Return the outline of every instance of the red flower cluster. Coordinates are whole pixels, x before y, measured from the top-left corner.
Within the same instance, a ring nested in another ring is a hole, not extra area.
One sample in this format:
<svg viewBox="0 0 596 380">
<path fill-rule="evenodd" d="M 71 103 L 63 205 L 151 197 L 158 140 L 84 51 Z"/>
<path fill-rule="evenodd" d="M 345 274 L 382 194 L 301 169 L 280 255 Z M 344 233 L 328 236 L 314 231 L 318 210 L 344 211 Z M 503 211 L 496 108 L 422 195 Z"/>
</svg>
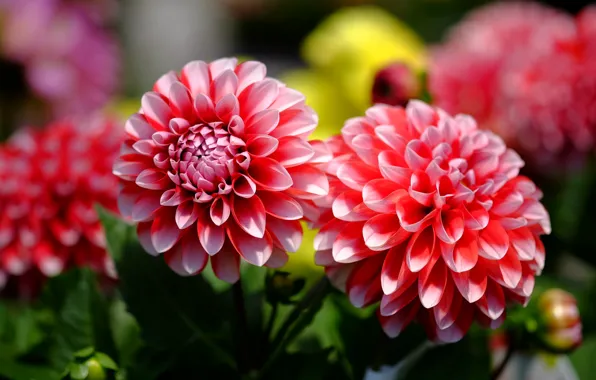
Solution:
<svg viewBox="0 0 596 380">
<path fill-rule="evenodd" d="M 221 279 L 232 283 L 238 281 L 240 257 L 253 265 L 279 267 L 287 261 L 287 252 L 295 252 L 301 244 L 302 230 L 299 220 L 306 215 L 317 216 L 310 199 L 326 195 L 329 187 L 325 173 L 315 166 L 330 159 L 324 143 L 305 140 L 317 124 L 316 114 L 304 104 L 303 95 L 266 76 L 266 68 L 262 63 L 251 61 L 238 64 L 236 59 L 222 59 L 209 63 L 195 61 L 184 66 L 181 73 L 169 72 L 157 81 L 152 92 L 143 95 L 141 111 L 130 118 L 126 125 L 127 138 L 113 172 L 121 178 L 123 186 L 119 199 L 121 213 L 139 223 L 138 228 L 139 239 L 148 252 L 154 254 L 165 253 L 165 260 L 172 269 L 182 275 L 193 275 L 201 272 L 210 258 L 214 273 Z"/>
<path fill-rule="evenodd" d="M 596 32 L 596 10 L 588 7 L 575 19 L 569 15 L 541 5 L 530 3 L 497 3 L 475 11 L 453 30 L 448 40 L 433 51 L 429 73 L 429 87 L 435 103 L 449 112 L 463 112 L 471 114 L 484 126 L 500 134 L 510 145 L 519 150 L 534 167 L 562 162 L 568 165 L 581 162 L 587 151 L 594 146 L 596 135 Z"/>
<path fill-rule="evenodd" d="M 41 131 L 30 129 L 21 131 L 11 141 L 0 148 L 0 268 L 0 289 L 12 278 L 23 296 L 35 292 L 40 279 L 58 274 L 69 266 L 88 266 L 100 273 L 115 277 L 113 265 L 105 249 L 105 237 L 94 207 L 96 203 L 110 210 L 116 210 L 117 180 L 111 173 L 111 166 L 118 152 L 122 135 L 119 123 L 102 119 L 95 119 L 91 122 L 80 124 L 69 121 L 54 123 Z"/>
<path fill-rule="evenodd" d="M 326 166 L 330 184 L 329 197 L 315 201 L 321 207 L 328 207 L 318 223 L 322 227 L 315 240 L 317 264 L 324 266 L 334 284 L 347 292 L 352 303 L 360 307 L 380 301 L 380 320 L 387 335 L 396 336 L 415 318 L 426 327 L 430 338 L 441 341 L 455 341 L 461 339 L 474 320 L 489 326 L 498 326 L 504 319 L 506 302 L 513 300 L 524 304 L 533 291 L 534 276 L 543 269 L 545 252 L 538 235 L 551 232 L 548 213 L 539 201 L 541 193 L 529 179 L 517 175 L 524 163 L 514 151 L 507 149 L 501 138 L 490 132 L 479 130 L 471 117 L 460 115 L 454 117 L 418 101 L 412 101 L 406 108 L 377 105 L 369 109 L 365 116 L 348 120 L 342 130 L 343 142 L 338 136 L 327 142 L 335 157 Z"/>
</svg>

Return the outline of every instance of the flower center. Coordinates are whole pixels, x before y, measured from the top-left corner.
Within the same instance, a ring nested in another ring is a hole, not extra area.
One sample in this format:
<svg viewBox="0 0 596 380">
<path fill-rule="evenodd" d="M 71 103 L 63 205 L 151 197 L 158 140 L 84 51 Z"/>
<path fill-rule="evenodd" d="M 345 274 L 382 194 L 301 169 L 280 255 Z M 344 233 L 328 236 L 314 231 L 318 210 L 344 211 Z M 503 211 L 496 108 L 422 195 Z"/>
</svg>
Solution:
<svg viewBox="0 0 596 380">
<path fill-rule="evenodd" d="M 234 169 L 232 163 L 238 147 L 230 143 L 232 137 L 223 123 L 212 123 L 208 124 L 200 124 L 190 127 L 188 131 L 179 137 L 177 142 L 170 145 L 168 152 L 173 171 L 180 183 L 180 186 L 195 193 L 195 198 L 198 202 L 202 197 L 206 202 L 212 193 L 229 193 L 231 189 L 231 173 Z"/>
</svg>

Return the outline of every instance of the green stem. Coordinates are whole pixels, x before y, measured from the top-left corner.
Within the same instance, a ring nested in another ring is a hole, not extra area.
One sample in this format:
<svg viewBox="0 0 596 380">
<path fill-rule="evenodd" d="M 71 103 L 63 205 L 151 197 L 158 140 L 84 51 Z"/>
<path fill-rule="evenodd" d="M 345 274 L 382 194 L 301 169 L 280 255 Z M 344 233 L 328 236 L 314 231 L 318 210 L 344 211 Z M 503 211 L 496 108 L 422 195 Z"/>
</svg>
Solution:
<svg viewBox="0 0 596 380">
<path fill-rule="evenodd" d="M 285 348 L 300 332 L 299 330 L 304 328 L 300 323 L 303 318 L 313 318 L 305 312 L 314 305 L 323 300 L 331 288 L 328 279 L 324 276 L 312 287 L 309 290 L 305 296 L 296 304 L 294 308 L 285 320 L 278 332 L 272 344 L 271 354 L 268 360 L 263 367 L 260 374 L 262 376 L 270 369 L 272 365 L 283 352 Z"/>
<path fill-rule="evenodd" d="M 237 321 L 236 328 L 237 367 L 240 373 L 245 373 L 248 371 L 250 362 L 248 346 L 248 326 L 246 314 L 246 310 L 242 285 L 240 278 L 232 287 L 233 298 Z"/>
</svg>

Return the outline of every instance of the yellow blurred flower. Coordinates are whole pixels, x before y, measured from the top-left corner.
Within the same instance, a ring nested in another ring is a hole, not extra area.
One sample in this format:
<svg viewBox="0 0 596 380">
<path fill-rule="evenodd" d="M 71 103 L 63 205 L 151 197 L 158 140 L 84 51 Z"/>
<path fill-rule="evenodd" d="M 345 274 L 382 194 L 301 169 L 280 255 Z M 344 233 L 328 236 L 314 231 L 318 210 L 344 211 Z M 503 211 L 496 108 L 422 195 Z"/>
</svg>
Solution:
<svg viewBox="0 0 596 380">
<path fill-rule="evenodd" d="M 346 112 L 350 117 L 361 113 L 370 106 L 372 85 L 376 72 L 388 64 L 397 61 L 401 62 L 409 66 L 416 72 L 424 70 L 426 63 L 426 51 L 423 41 L 406 25 L 386 11 L 374 6 L 362 6 L 343 9 L 335 13 L 322 22 L 304 41 L 302 51 L 303 58 L 315 73 L 308 75 L 303 73 L 295 74 L 291 73 L 283 79 L 289 78 L 289 84 L 300 89 L 316 86 L 315 92 L 321 92 L 309 103 L 318 112 L 322 112 L 322 125 L 325 130 L 332 124 L 343 124 Z M 343 120 L 330 120 L 331 116 L 343 117 Z M 339 99 L 344 99 L 344 104 L 335 104 Z M 331 115 L 327 121 L 325 113 Z M 310 82 L 302 85 L 301 81 Z M 305 91 L 308 100 L 310 95 Z"/>
</svg>

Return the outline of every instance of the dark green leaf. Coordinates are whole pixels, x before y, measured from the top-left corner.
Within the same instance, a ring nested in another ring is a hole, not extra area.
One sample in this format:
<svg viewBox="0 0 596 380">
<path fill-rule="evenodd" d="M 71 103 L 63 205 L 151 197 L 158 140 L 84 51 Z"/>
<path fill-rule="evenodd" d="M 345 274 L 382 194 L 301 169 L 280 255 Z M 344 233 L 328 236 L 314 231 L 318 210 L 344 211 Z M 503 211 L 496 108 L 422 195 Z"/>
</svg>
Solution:
<svg viewBox="0 0 596 380">
<path fill-rule="evenodd" d="M 131 233 L 134 233 L 130 226 L 122 221 L 118 216 L 97 205 L 96 208 L 100 219 L 106 233 L 107 247 L 109 253 L 115 261 L 120 259 L 123 254 L 123 249 Z"/>
<path fill-rule="evenodd" d="M 264 379 L 273 380 L 279 379 L 290 380 L 321 380 L 328 379 L 341 380 L 349 378 L 337 363 L 331 361 L 333 349 L 327 349 L 309 353 L 300 353 L 286 354 L 277 361 L 275 366 L 267 375 Z"/>
<path fill-rule="evenodd" d="M 486 336 L 483 332 L 477 330 L 476 334 L 471 333 L 458 343 L 440 345 L 427 349 L 420 356 L 420 352 L 415 352 L 418 354 L 414 360 L 408 362 L 409 365 L 401 370 L 398 375 L 397 380 L 421 380 L 452 379 L 468 379 L 481 380 L 490 378 L 490 358 Z"/>
<path fill-rule="evenodd" d="M 95 358 L 103 368 L 114 370 L 118 370 L 118 366 L 110 357 L 103 353 L 99 352 L 95 353 Z"/>
<path fill-rule="evenodd" d="M 596 335 L 593 335 L 585 339 L 581 347 L 569 356 L 569 357 L 575 368 L 579 379 L 592 379 L 596 371 Z"/>
<path fill-rule="evenodd" d="M 104 226 L 109 240 L 113 235 L 126 236 L 126 240 L 116 239 L 117 244 L 112 242 L 112 249 L 116 252 L 122 252 L 121 257 L 115 256 L 119 279 L 120 290 L 129 311 L 136 319 L 141 329 L 143 338 L 147 344 L 164 349 L 179 350 L 187 346 L 191 340 L 200 340 L 203 344 L 203 359 L 211 365 L 215 365 L 224 362 L 233 367 L 234 363 L 229 354 L 219 346 L 223 344 L 231 345 L 228 339 L 231 322 L 221 316 L 234 316 L 230 309 L 232 302 L 228 293 L 215 293 L 210 285 L 200 276 L 182 277 L 172 271 L 161 258 L 152 257 L 143 250 L 136 238 L 134 228 L 121 221 L 112 220 Z M 129 232 L 121 232 L 125 228 Z"/>
<path fill-rule="evenodd" d="M 85 348 L 74 353 L 75 358 L 79 359 L 83 359 L 85 360 L 92 356 L 93 355 L 95 351 L 94 347 L 90 346 L 90 347 Z"/>
<path fill-rule="evenodd" d="M 89 373 L 89 369 L 87 365 L 86 364 L 72 363 L 70 365 L 70 376 L 72 379 L 79 380 L 83 380 L 87 377 Z"/>
<path fill-rule="evenodd" d="M 3 376 L 11 380 L 59 380 L 61 374 L 50 368 L 7 361 L 0 357 L 0 376 Z"/>
<path fill-rule="evenodd" d="M 58 307 L 56 311 L 57 315 L 56 324 L 53 331 L 53 346 L 50 353 L 51 360 L 56 368 L 64 368 L 73 358 L 76 352 L 90 347 L 112 355 L 116 353 L 110 330 L 107 303 L 98 291 L 95 276 L 91 270 L 75 270 L 65 274 L 65 278 L 53 278 L 48 285 L 47 299 L 51 299 L 54 307 Z"/>
<path fill-rule="evenodd" d="M 140 329 L 135 319 L 126 309 L 125 303 L 120 300 L 115 300 L 110 307 L 110 320 L 112 328 L 112 334 L 118 353 L 118 359 L 121 367 L 127 367 L 134 359 L 135 354 L 142 345 L 142 341 L 140 335 Z"/>
</svg>

